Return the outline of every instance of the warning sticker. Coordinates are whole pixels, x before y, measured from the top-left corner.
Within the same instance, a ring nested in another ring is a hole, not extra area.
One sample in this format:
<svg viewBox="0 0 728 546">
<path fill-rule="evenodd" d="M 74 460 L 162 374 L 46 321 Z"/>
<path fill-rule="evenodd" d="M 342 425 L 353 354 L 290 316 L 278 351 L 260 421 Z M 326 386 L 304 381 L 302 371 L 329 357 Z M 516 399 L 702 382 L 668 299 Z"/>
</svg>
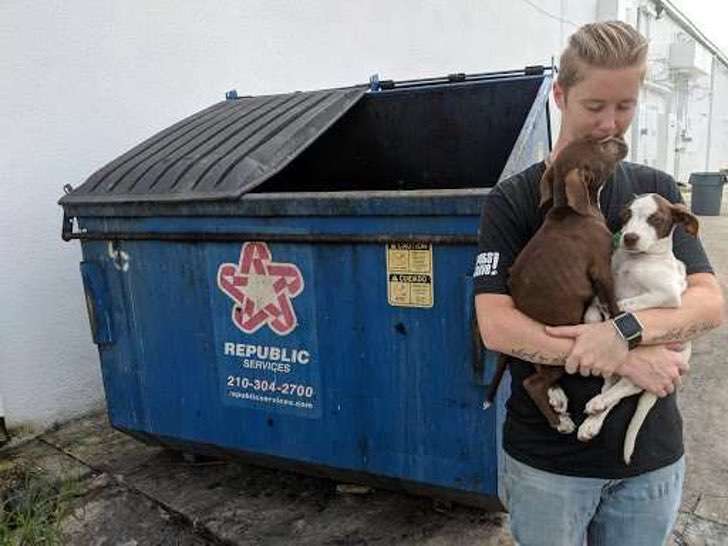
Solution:
<svg viewBox="0 0 728 546">
<path fill-rule="evenodd" d="M 426 243 L 406 243 L 389 243 L 386 248 L 388 295 L 388 303 L 393 306 L 412 307 L 432 307 L 434 302 L 433 283 L 432 244 Z"/>
</svg>

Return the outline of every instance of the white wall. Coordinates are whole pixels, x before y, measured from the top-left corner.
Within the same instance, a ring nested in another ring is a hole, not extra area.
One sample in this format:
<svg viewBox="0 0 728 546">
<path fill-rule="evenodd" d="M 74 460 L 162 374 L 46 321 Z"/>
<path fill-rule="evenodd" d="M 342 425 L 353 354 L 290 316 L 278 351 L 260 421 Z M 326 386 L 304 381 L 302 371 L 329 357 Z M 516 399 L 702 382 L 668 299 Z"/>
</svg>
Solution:
<svg viewBox="0 0 728 546">
<path fill-rule="evenodd" d="M 704 62 L 705 73 L 694 72 L 688 76 L 672 69 L 669 62 L 670 45 L 681 40 L 690 40 L 685 30 L 665 12 L 657 18 L 651 1 L 641 0 L 642 10 L 640 20 L 640 29 L 650 40 L 648 64 L 647 84 L 641 98 L 639 117 L 633 127 L 639 134 L 634 150 L 633 160 L 651 165 L 671 173 L 678 181 L 687 182 L 691 173 L 716 168 L 726 163 L 725 156 L 728 149 L 726 142 L 725 104 L 728 99 L 728 89 L 725 85 L 725 68 L 718 62 L 712 64 L 716 67 L 715 86 L 711 96 L 711 53 L 701 45 L 697 47 Z M 708 164 L 708 150 L 709 146 L 712 152 Z"/>
<path fill-rule="evenodd" d="M 728 68 L 718 63 L 714 63 L 713 104 L 711 115 L 713 122 L 710 137 L 710 148 L 708 166 L 708 170 L 715 171 L 721 169 L 728 170 Z"/>
<path fill-rule="evenodd" d="M 0 386 L 9 425 L 29 424 L 43 426 L 98 405 L 103 398 L 96 350 L 91 341 L 78 268 L 80 245 L 60 240 L 61 210 L 56 204 L 64 183 L 79 184 L 96 169 L 155 132 L 196 111 L 222 99 L 226 90 L 236 88 L 240 94 L 283 92 L 366 82 L 371 73 L 396 79 L 513 68 L 550 61 L 576 26 L 595 18 L 596 0 L 441 1 L 391 0 L 372 1 L 222 0 L 206 4 L 195 1 L 61 1 L 32 2 L 5 0 L 0 3 L 0 259 Z"/>
</svg>

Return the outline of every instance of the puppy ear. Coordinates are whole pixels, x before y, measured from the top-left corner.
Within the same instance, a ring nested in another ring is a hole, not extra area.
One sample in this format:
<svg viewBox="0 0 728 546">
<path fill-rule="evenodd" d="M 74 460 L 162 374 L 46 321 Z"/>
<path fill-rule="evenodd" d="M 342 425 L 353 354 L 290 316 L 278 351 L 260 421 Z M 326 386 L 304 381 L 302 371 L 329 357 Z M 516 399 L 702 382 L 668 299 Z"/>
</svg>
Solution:
<svg viewBox="0 0 728 546">
<path fill-rule="evenodd" d="M 684 225 L 686 232 L 695 237 L 696 237 L 698 233 L 699 225 L 697 217 L 690 212 L 684 204 L 679 203 L 675 204 L 671 204 L 671 212 L 673 223 L 681 223 Z"/>
<path fill-rule="evenodd" d="M 553 202 L 553 195 L 554 175 L 552 166 L 548 166 L 540 181 L 540 198 L 539 207 L 545 209 L 550 208 Z"/>
<path fill-rule="evenodd" d="M 574 168 L 568 172 L 565 178 L 565 191 L 567 204 L 576 212 L 583 215 L 590 215 L 590 205 L 588 189 L 588 182 L 585 178 L 585 174 L 583 170 Z"/>
</svg>

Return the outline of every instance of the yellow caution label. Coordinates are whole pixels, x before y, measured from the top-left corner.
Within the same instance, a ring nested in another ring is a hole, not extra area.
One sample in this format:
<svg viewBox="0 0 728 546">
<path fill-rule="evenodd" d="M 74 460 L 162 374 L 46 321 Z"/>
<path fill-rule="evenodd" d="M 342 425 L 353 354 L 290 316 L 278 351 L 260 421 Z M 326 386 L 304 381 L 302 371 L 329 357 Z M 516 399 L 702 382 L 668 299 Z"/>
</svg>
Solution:
<svg viewBox="0 0 728 546">
<path fill-rule="evenodd" d="M 429 308 L 433 306 L 434 300 L 433 277 L 432 245 L 428 243 L 403 243 L 388 243 L 386 249 L 387 279 L 388 287 L 387 291 L 389 304 L 393 306 Z"/>
</svg>

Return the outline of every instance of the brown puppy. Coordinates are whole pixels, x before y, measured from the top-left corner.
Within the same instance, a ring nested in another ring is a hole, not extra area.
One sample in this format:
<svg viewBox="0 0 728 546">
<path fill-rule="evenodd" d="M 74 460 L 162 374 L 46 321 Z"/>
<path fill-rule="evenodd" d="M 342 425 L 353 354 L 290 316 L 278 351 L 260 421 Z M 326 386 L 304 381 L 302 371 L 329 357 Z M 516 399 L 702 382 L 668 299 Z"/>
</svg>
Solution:
<svg viewBox="0 0 728 546">
<path fill-rule="evenodd" d="M 541 196 L 540 207 L 549 209 L 542 225 L 518 256 L 510 270 L 509 286 L 516 308 L 536 321 L 552 326 L 582 324 L 585 311 L 596 294 L 607 306 L 611 316 L 618 314 L 610 266 L 612 237 L 598 204 L 598 193 L 603 184 L 614 170 L 616 163 L 626 156 L 627 147 L 622 139 L 610 138 L 605 140 L 581 139 L 567 145 L 543 175 L 540 185 Z M 571 433 L 575 427 L 567 412 L 565 396 L 560 389 L 560 400 L 553 402 L 561 410 L 557 414 L 549 400 L 549 391 L 564 372 L 561 366 L 535 365 L 536 373 L 524 380 L 524 387 L 547 419 L 552 427 L 563 433 Z M 486 403 L 492 402 L 505 366 L 505 357 L 500 357 L 497 370 L 486 397 Z"/>
</svg>

